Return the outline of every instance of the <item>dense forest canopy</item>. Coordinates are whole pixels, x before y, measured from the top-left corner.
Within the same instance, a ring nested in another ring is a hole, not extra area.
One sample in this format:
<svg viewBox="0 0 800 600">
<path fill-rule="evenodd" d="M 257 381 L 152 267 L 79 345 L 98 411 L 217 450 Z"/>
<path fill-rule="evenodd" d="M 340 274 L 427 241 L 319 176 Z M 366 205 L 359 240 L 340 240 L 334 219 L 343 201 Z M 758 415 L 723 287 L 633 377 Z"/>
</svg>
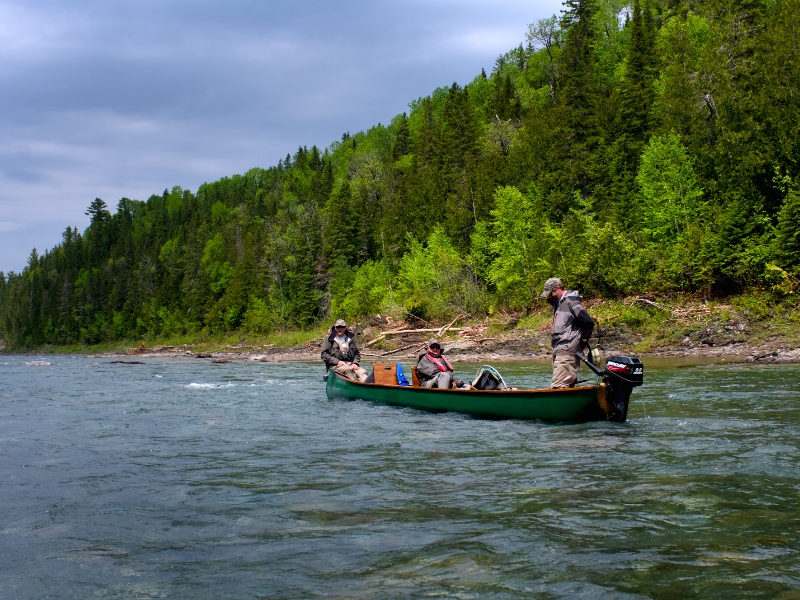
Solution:
<svg viewBox="0 0 800 600">
<path fill-rule="evenodd" d="M 588 294 L 615 296 L 644 291 L 728 294 L 759 286 L 796 292 L 800 275 L 800 130 L 800 0 L 599 0 L 567 0 L 563 14 L 531 24 L 524 43 L 497 59 L 490 76 L 483 72 L 467 85 L 443 87 L 409 105 L 410 111 L 365 132 L 345 135 L 325 149 L 301 147 L 274 166 L 204 184 L 195 193 L 176 187 L 143 201 L 120 199 L 113 214 L 101 198 L 89 204 L 91 223 L 83 233 L 68 226 L 59 245 L 41 255 L 34 249 L 22 273 L 0 274 L 0 330 L 13 347 L 236 331 L 262 333 L 309 325 L 329 316 L 353 318 L 382 311 L 435 320 L 459 310 L 473 314 L 527 307 L 545 279 L 555 275 Z"/>
</svg>

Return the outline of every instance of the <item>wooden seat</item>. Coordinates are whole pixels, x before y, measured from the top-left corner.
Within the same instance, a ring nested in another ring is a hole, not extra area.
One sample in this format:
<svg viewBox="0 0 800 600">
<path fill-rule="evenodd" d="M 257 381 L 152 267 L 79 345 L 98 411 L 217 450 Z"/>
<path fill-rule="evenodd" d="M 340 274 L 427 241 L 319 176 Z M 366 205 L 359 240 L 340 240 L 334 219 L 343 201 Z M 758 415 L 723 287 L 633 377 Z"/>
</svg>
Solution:
<svg viewBox="0 0 800 600">
<path fill-rule="evenodd" d="M 415 366 L 413 367 L 412 368 L 412 386 L 419 387 L 420 387 L 420 383 L 419 378 L 417 372 L 417 367 Z"/>
</svg>

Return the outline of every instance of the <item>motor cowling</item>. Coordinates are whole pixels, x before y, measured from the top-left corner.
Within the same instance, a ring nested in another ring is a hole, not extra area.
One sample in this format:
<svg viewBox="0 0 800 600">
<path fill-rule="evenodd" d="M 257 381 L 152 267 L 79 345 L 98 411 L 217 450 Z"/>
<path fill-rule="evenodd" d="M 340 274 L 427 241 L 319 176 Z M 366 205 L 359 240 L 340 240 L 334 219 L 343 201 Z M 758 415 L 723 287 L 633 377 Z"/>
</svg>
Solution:
<svg viewBox="0 0 800 600">
<path fill-rule="evenodd" d="M 627 414 L 630 396 L 633 388 L 643 385 L 643 364 L 639 358 L 626 356 L 611 356 L 607 358 L 602 378 L 606 386 L 606 400 L 611 406 L 611 411 L 608 415 L 609 420 L 617 422 L 625 422 Z"/>
</svg>

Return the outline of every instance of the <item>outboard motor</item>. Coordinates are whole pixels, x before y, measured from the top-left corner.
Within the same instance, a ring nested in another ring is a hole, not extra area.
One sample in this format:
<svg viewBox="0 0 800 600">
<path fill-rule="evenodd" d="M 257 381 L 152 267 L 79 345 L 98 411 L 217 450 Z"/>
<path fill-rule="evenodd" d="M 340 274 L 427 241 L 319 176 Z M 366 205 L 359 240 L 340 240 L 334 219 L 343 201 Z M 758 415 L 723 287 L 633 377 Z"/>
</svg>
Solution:
<svg viewBox="0 0 800 600">
<path fill-rule="evenodd" d="M 605 367 L 600 374 L 606 389 L 606 402 L 612 410 L 608 413 L 609 420 L 622 423 L 626 420 L 630 396 L 633 388 L 643 385 L 643 364 L 639 358 L 626 356 L 611 356 L 607 358 Z"/>
</svg>

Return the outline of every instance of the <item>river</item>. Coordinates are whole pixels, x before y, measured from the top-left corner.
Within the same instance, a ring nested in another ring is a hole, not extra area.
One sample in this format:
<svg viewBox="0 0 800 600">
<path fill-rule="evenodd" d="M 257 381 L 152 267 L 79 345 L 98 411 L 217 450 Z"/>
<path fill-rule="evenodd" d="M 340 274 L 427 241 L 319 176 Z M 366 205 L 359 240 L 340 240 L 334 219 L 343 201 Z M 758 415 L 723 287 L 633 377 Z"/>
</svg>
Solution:
<svg viewBox="0 0 800 600">
<path fill-rule="evenodd" d="M 0 357 L 0 598 L 317 598 L 741 598 L 800 598 L 800 366 L 646 364 L 645 385 L 634 392 L 628 423 L 551 424 L 508 420 L 487 420 L 325 398 L 321 364 L 236 362 L 220 364 L 191 359 L 143 359 L 144 364 L 119 364 L 99 357 Z M 507 381 L 519 387 L 546 387 L 549 374 L 546 364 L 499 365 Z M 457 375 L 468 376 L 476 367 L 457 364 Z M 24 367 L 36 358 L 52 366 Z"/>
</svg>

